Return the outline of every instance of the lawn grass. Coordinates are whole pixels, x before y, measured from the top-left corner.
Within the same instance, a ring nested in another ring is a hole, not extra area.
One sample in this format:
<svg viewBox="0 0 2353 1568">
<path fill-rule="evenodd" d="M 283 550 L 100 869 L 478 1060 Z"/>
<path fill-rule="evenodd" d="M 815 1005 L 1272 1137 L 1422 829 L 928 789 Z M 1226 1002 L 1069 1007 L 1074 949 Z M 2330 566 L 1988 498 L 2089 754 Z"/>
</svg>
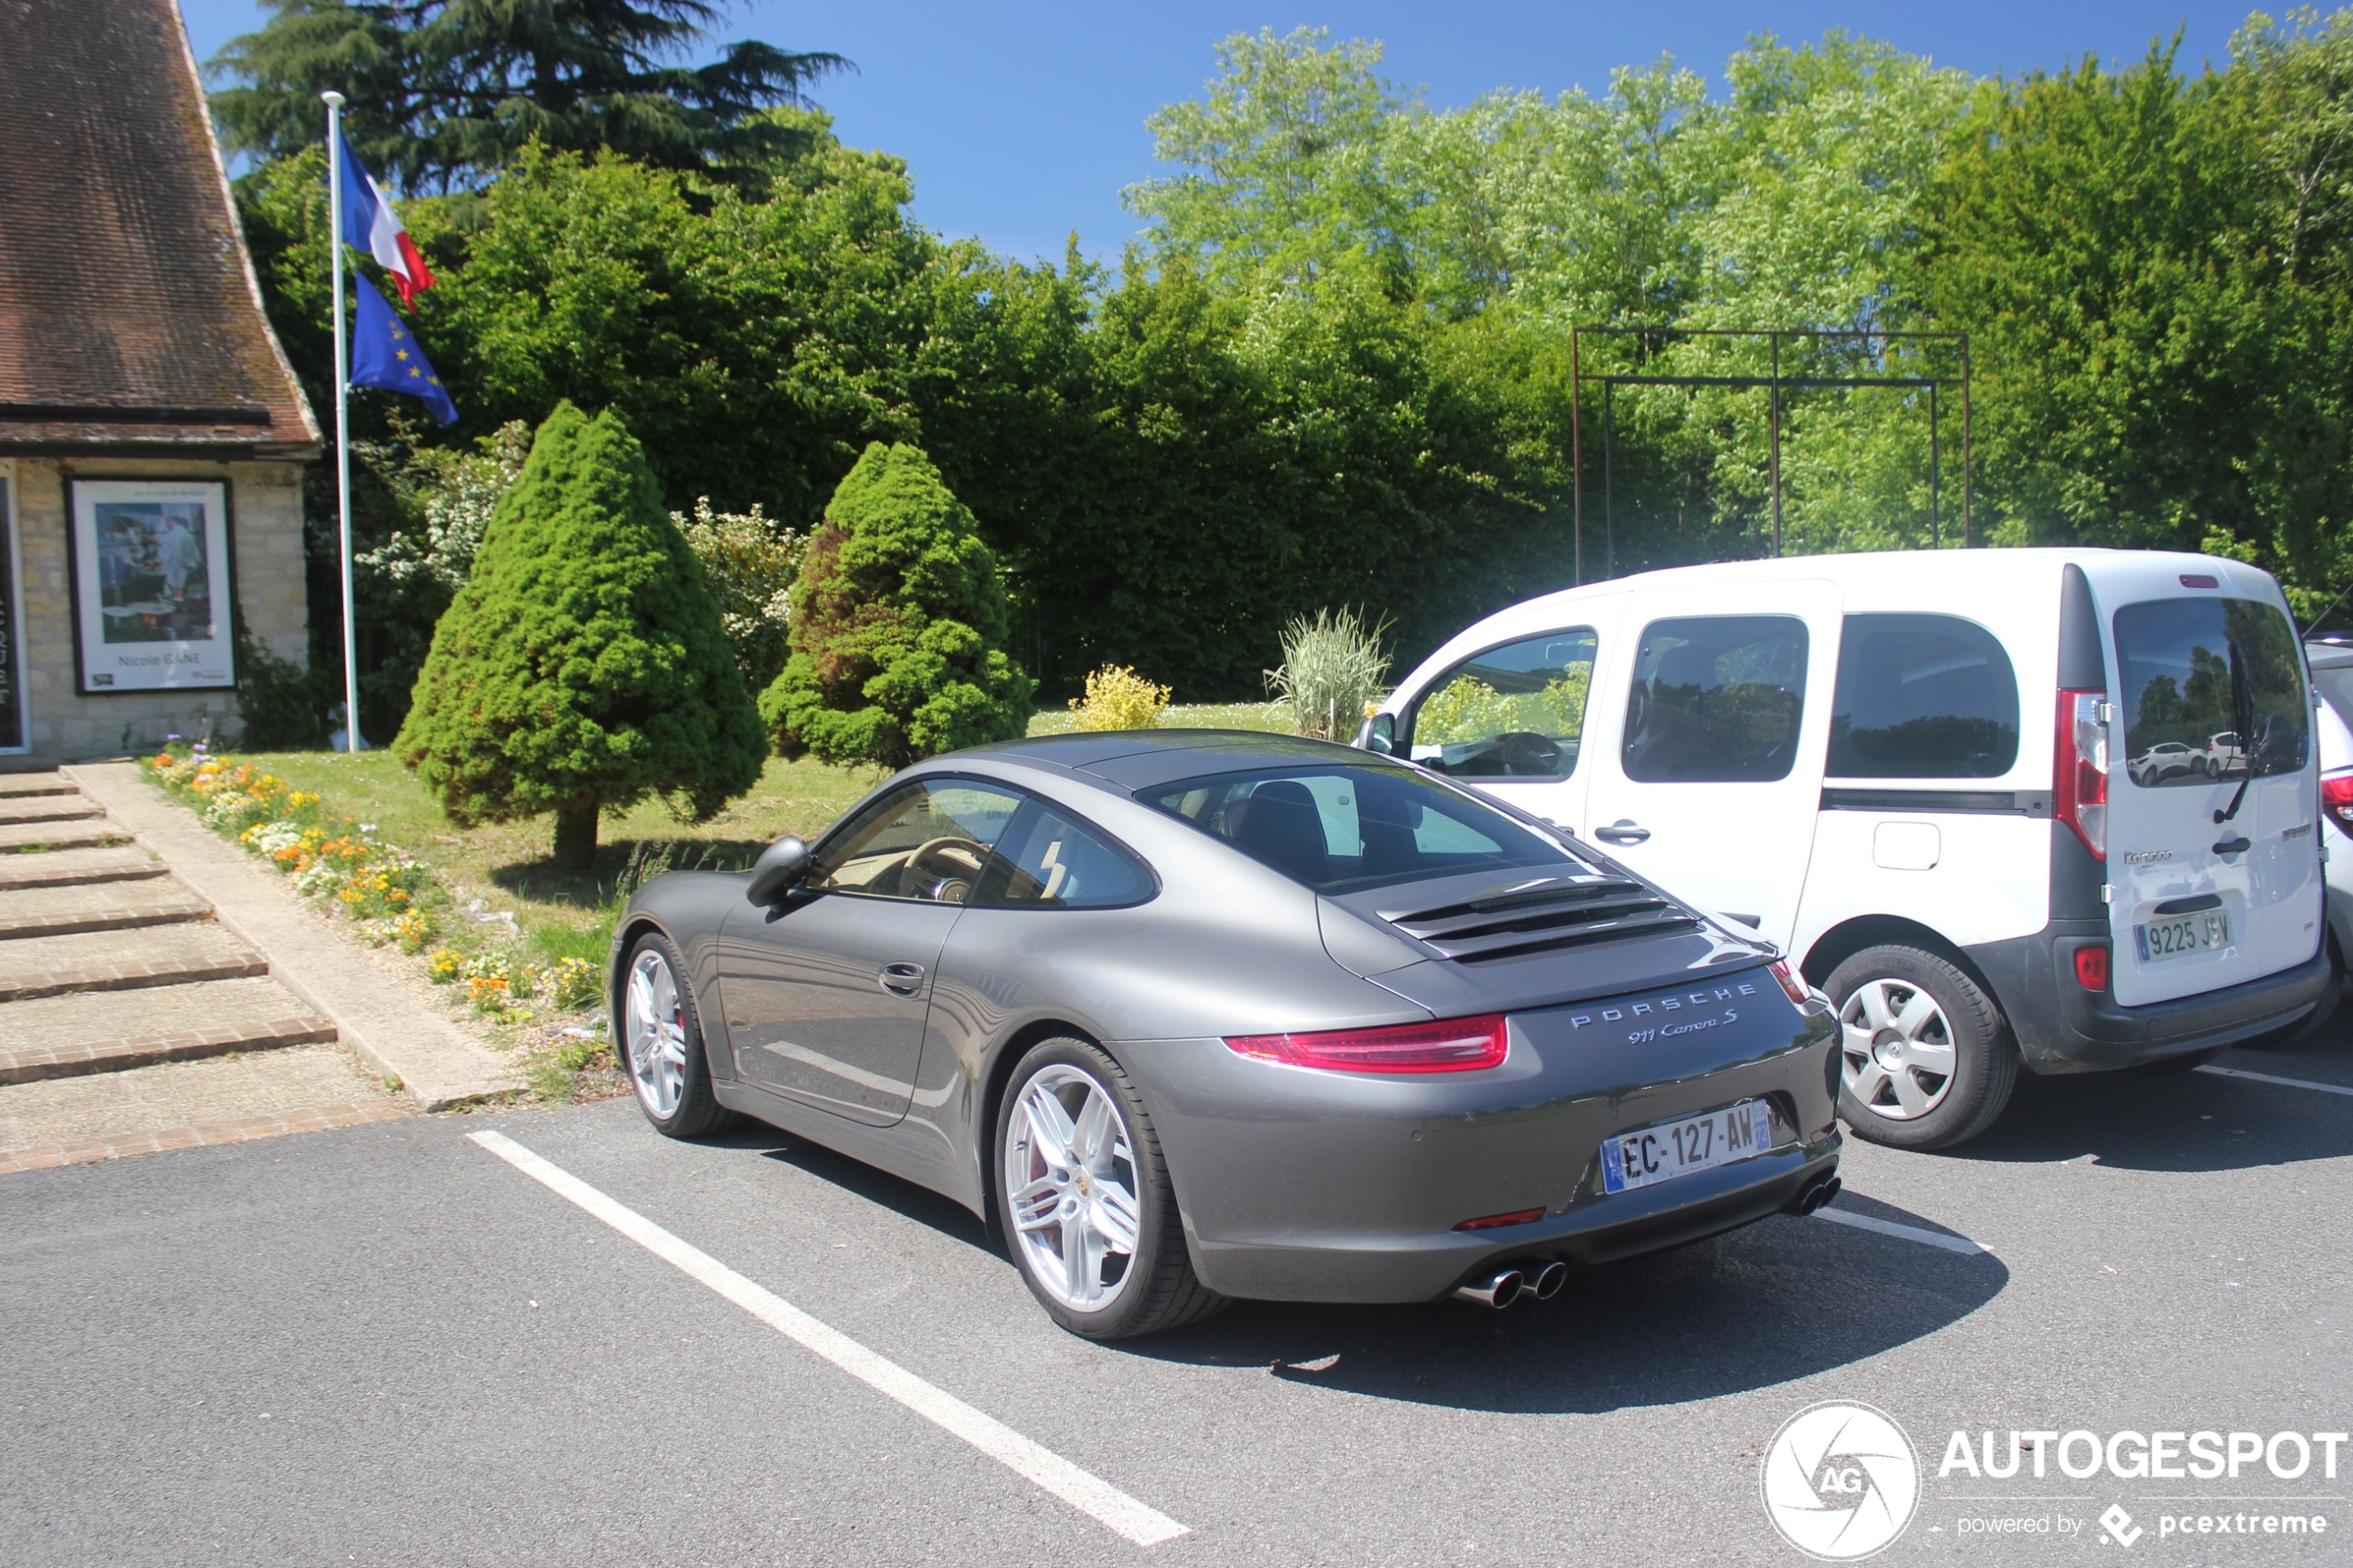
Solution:
<svg viewBox="0 0 2353 1568">
<path fill-rule="evenodd" d="M 661 862 L 676 869 L 743 869 L 774 840 L 791 833 L 812 838 L 884 775 L 880 771 L 770 759 L 758 786 L 704 824 L 681 824 L 654 801 L 600 823 L 598 850 L 588 872 L 562 872 L 551 865 L 552 817 L 459 830 L 450 824 L 433 797 L 388 751 L 235 753 L 297 789 L 320 792 L 331 809 L 373 824 L 379 836 L 433 866 L 461 909 L 479 899 L 484 914 L 510 913 L 522 935 L 548 960 L 575 956 L 602 963 L 621 888 Z"/>
</svg>

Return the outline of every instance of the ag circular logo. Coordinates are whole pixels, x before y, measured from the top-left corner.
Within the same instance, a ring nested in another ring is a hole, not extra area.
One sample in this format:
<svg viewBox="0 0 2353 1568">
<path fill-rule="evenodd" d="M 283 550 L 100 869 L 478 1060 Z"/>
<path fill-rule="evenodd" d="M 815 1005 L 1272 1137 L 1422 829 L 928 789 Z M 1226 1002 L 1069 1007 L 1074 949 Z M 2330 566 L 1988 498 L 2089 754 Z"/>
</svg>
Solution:
<svg viewBox="0 0 2353 1568">
<path fill-rule="evenodd" d="M 1916 1453 L 1906 1435 L 1890 1416 L 1868 1405 L 1832 1401 L 1811 1406 L 1785 1423 L 1769 1445 L 1761 1472 L 1763 1501 L 1768 1517 L 1789 1544 L 1818 1560 L 1843 1562 L 1869 1557 L 1895 1540 L 1910 1524 L 1919 1499 L 1919 1475 Z"/>
</svg>

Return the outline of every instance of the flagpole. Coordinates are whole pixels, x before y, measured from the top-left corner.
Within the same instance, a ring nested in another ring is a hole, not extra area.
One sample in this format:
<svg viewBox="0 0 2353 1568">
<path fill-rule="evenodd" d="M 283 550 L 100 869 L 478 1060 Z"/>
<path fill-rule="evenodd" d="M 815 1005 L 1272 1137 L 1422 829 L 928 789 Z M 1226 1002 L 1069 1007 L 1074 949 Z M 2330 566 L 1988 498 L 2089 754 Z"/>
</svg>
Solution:
<svg viewBox="0 0 2353 1568">
<path fill-rule="evenodd" d="M 340 92 L 327 91 L 321 94 L 328 108 L 327 151 L 330 175 L 332 305 L 334 339 L 335 423 L 346 702 L 346 750 L 354 753 L 366 748 L 359 731 L 359 709 L 356 650 L 356 621 L 347 415 L 348 352 L 346 328 L 343 254 L 343 175 L 340 150 L 340 110 L 346 99 Z"/>
</svg>

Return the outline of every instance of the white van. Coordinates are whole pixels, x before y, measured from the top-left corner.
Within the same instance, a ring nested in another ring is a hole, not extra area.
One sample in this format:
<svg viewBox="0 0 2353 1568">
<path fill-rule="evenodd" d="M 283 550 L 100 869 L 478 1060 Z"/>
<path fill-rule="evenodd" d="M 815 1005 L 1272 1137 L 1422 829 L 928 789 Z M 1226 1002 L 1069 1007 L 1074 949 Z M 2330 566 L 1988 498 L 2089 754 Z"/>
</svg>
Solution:
<svg viewBox="0 0 2353 1568">
<path fill-rule="evenodd" d="M 1591 841 L 1635 871 L 1781 945 L 1841 1010 L 1844 1117 L 1859 1135 L 1901 1147 L 1944 1148 L 1983 1131 L 2006 1103 L 2020 1066 L 2045 1074 L 2198 1062 L 2223 1047 L 2291 1028 L 2330 990 L 2309 677 L 2278 584 L 2259 569 L 2203 556 L 2127 550 L 1984 550 L 1784 558 L 1655 571 L 1552 594 L 1495 614 L 1453 639 L 1408 676 L 1359 736 L 1359 745 L 1408 757 Z"/>
</svg>

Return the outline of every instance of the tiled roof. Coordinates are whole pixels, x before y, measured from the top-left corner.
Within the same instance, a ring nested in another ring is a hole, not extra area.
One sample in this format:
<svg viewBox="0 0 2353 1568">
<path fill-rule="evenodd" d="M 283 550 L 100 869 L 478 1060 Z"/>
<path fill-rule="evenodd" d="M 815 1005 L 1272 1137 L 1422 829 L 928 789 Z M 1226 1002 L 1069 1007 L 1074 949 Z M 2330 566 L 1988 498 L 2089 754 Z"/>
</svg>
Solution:
<svg viewBox="0 0 2353 1568">
<path fill-rule="evenodd" d="M 89 445 L 118 450 L 245 449 L 257 455 L 305 455 L 318 448 L 321 433 L 262 311 L 176 0 L 0 0 L 0 451 Z"/>
</svg>

